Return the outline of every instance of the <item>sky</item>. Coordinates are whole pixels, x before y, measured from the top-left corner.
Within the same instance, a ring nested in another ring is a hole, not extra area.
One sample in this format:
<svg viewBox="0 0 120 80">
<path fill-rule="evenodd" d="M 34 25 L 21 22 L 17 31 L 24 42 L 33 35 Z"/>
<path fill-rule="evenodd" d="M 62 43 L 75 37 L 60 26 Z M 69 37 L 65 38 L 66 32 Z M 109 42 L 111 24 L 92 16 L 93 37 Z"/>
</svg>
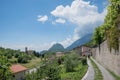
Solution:
<svg viewBox="0 0 120 80">
<path fill-rule="evenodd" d="M 104 22 L 105 15 L 107 14 L 107 7 L 108 3 L 107 0 L 0 0 L 0 46 L 2 47 L 16 49 L 24 50 L 25 47 L 29 47 L 27 48 L 30 49 L 40 51 L 45 50 L 50 48 L 53 44 L 58 43 L 62 44 L 65 48 L 71 44 L 78 39 L 84 36 L 89 33 L 93 33 L 93 32 L 95 28 L 96 27 L 100 25 Z"/>
</svg>

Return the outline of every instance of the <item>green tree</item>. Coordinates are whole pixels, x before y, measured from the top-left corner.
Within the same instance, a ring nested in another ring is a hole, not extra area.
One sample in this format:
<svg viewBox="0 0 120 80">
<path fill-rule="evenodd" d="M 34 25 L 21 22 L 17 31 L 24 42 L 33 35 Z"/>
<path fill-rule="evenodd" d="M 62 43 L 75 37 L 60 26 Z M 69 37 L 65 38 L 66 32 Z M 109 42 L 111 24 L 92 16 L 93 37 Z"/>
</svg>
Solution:
<svg viewBox="0 0 120 80">
<path fill-rule="evenodd" d="M 13 80 L 12 74 L 10 70 L 10 64 L 7 58 L 1 54 L 0 55 L 0 79 L 3 80 Z"/>
<path fill-rule="evenodd" d="M 119 50 L 119 43 L 120 45 L 119 41 L 120 43 L 119 39 L 120 35 L 120 30 L 118 29 L 118 25 L 120 22 L 120 0 L 109 0 L 110 4 L 108 8 L 108 13 L 105 19 L 104 25 L 106 25 L 107 29 L 106 33 L 107 37 L 107 40 L 110 51 L 111 51 L 112 48 L 116 50 Z"/>
<path fill-rule="evenodd" d="M 47 80 L 61 80 L 60 75 L 60 69 L 58 65 L 56 60 L 55 60 L 48 62 L 38 68 L 37 71 L 30 74 L 27 74 L 26 76 L 26 80 L 44 80 L 42 79 Z"/>
<path fill-rule="evenodd" d="M 110 51 L 113 47 L 113 49 L 118 50 L 119 50 L 119 46 L 120 42 L 119 37 L 120 39 L 120 29 L 119 31 L 118 26 L 120 22 L 120 0 L 109 0 L 108 12 L 104 20 L 104 24 L 99 27 L 96 28 L 94 32 L 93 42 L 94 40 L 95 44 L 100 45 L 102 41 L 107 39 L 108 44 Z"/>
<path fill-rule="evenodd" d="M 100 45 L 102 43 L 103 39 L 104 35 L 103 37 L 104 34 L 102 32 L 101 27 L 97 27 L 95 30 L 93 38 L 95 44 Z"/>
<path fill-rule="evenodd" d="M 65 57 L 65 62 L 64 63 L 66 71 L 67 72 L 73 72 L 75 67 L 78 66 L 79 62 L 78 61 L 79 57 L 80 56 L 74 53 L 70 54 Z"/>
<path fill-rule="evenodd" d="M 30 59 L 31 61 L 31 57 L 23 53 L 21 53 L 23 54 L 18 57 L 18 62 L 21 63 L 28 63 L 29 61 Z"/>
</svg>

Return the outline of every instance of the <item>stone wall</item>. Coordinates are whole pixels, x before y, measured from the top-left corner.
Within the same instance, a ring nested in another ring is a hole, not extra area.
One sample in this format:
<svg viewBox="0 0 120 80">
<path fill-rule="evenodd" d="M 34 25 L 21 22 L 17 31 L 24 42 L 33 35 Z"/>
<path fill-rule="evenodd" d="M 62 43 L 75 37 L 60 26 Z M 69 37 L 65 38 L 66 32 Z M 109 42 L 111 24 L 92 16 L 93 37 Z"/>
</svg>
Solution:
<svg viewBox="0 0 120 80">
<path fill-rule="evenodd" d="M 96 60 L 97 61 L 106 68 L 112 71 L 117 75 L 120 76 L 120 46 L 119 48 L 119 52 L 116 52 L 113 50 L 110 52 L 108 48 L 107 41 L 104 41 L 100 46 L 100 50 L 98 47 L 93 49 L 92 50 L 93 56 Z"/>
</svg>

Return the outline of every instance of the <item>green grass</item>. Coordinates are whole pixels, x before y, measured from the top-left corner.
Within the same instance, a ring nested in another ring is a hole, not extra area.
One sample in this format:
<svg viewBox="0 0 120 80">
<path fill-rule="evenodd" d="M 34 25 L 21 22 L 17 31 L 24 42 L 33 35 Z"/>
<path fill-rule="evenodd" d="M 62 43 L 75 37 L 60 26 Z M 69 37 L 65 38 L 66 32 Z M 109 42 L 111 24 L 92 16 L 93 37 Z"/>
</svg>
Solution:
<svg viewBox="0 0 120 80">
<path fill-rule="evenodd" d="M 8 60 L 13 64 L 20 64 L 30 69 L 40 65 L 42 61 L 41 62 L 41 58 L 37 58 L 37 57 L 32 58 L 32 60 L 31 60 L 27 63 L 19 63 L 17 62 L 17 58 L 13 57 L 10 59 Z"/>
<path fill-rule="evenodd" d="M 118 76 L 113 72 L 108 69 L 107 69 L 111 75 L 116 79 L 114 80 L 120 80 L 120 76 Z"/>
<path fill-rule="evenodd" d="M 22 65 L 30 69 L 40 65 L 41 63 L 41 58 L 36 58 L 38 57 L 35 58 L 31 60 L 30 61 L 29 63 L 25 63 L 24 65 L 22 62 Z"/>
<path fill-rule="evenodd" d="M 66 72 L 64 66 L 62 64 L 61 76 L 61 80 L 81 80 L 86 73 L 88 68 L 88 66 L 86 65 L 82 66 L 81 62 L 78 67 L 76 67 L 74 72 Z"/>
<path fill-rule="evenodd" d="M 91 62 L 93 66 L 95 74 L 94 80 L 103 80 L 103 78 L 102 74 L 100 70 L 93 60 L 91 60 Z"/>
<path fill-rule="evenodd" d="M 10 61 L 10 62 L 14 64 L 17 63 L 17 58 L 16 58 L 12 56 L 12 58 L 8 60 Z"/>
</svg>

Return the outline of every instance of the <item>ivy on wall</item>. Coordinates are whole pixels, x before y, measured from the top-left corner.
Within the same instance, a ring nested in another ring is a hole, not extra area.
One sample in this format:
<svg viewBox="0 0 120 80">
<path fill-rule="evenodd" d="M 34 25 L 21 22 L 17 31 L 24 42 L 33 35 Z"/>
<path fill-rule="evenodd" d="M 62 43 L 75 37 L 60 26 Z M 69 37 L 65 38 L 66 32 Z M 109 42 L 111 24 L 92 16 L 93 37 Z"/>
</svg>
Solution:
<svg viewBox="0 0 120 80">
<path fill-rule="evenodd" d="M 108 45 L 111 52 L 111 49 L 114 49 L 115 51 L 119 51 L 120 39 L 120 29 L 118 29 L 118 26 L 120 26 L 119 23 L 120 25 L 120 0 L 109 0 L 110 3 L 108 7 L 108 12 L 105 18 L 104 23 L 104 24 L 100 26 L 95 29 L 94 34 L 93 40 L 96 45 L 100 45 L 103 41 L 107 39 Z"/>
</svg>

